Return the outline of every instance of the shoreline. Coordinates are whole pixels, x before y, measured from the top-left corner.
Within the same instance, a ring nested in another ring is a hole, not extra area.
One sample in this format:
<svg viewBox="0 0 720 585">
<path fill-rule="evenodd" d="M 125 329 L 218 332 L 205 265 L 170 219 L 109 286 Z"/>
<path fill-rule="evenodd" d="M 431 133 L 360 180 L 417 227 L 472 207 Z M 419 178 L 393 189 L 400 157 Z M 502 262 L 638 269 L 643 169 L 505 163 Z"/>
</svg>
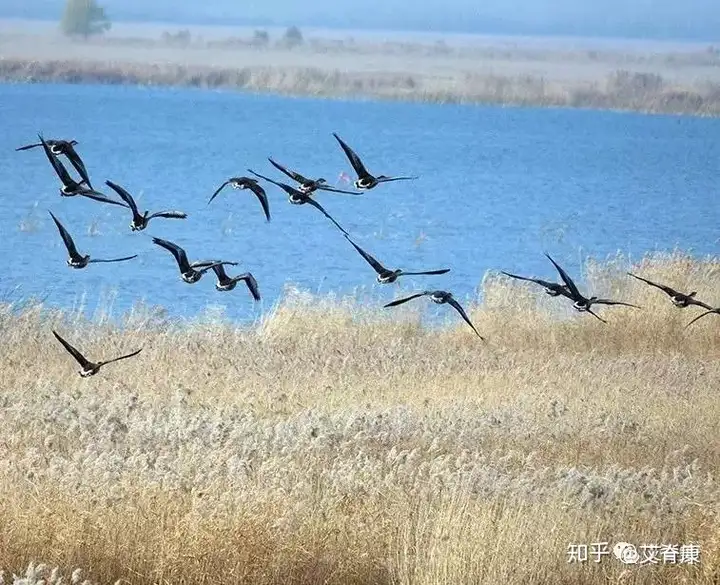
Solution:
<svg viewBox="0 0 720 585">
<path fill-rule="evenodd" d="M 185 65 L 177 63 L 153 63 L 90 61 L 74 59 L 41 60 L 17 58 L 0 58 L 0 83 L 55 83 L 179 87 L 234 90 L 302 97 L 370 99 L 447 104 L 567 108 L 633 112 L 647 114 L 669 114 L 714 117 L 720 116 L 720 87 L 708 82 L 702 87 L 690 87 L 666 82 L 659 75 L 618 70 L 598 82 L 568 82 L 548 81 L 544 76 L 522 75 L 499 75 L 491 73 L 467 72 L 461 77 L 441 77 L 424 73 L 380 71 L 349 71 L 336 68 L 303 66 L 254 66 L 222 67 L 206 65 Z"/>
</svg>

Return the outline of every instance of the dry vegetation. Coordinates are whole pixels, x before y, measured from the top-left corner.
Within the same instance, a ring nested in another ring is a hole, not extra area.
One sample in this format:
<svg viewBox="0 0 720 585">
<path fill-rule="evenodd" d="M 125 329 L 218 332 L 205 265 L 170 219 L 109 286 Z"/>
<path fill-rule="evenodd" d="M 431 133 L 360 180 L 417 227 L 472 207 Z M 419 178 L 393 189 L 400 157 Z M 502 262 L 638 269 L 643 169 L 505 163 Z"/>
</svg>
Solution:
<svg viewBox="0 0 720 585">
<path fill-rule="evenodd" d="M 31 561 L 48 563 L 23 583 L 35 583 L 57 565 L 66 576 L 78 566 L 93 583 L 175 583 L 483 585 L 588 584 L 717 584 L 720 579 L 720 398 L 720 319 L 710 316 L 684 332 L 683 327 L 700 309 L 675 310 L 664 294 L 625 276 L 622 260 L 586 267 L 591 290 L 635 300 L 645 309 L 605 308 L 608 325 L 570 311 L 543 293 L 492 275 L 484 279 L 483 304 L 471 309 L 472 319 L 489 340 L 485 345 L 454 318 L 445 329 L 427 330 L 415 308 L 382 312 L 347 299 L 314 299 L 292 294 L 260 325 L 245 329 L 214 321 L 174 322 L 140 307 L 120 323 L 90 322 L 35 306 L 4 307 L 0 313 L 2 374 L 0 386 L 0 568 L 23 575 Z M 702 566 L 626 566 L 611 558 L 579 565 L 567 563 L 567 544 L 622 540 L 635 543 L 699 543 Z M 634 269 L 720 304 L 720 259 L 697 260 L 677 254 L 649 257 Z M 75 363 L 52 340 L 50 328 L 58 328 L 93 358 L 145 346 L 139 357 L 80 380 Z"/>
<path fill-rule="evenodd" d="M 0 39 L 0 81 L 162 85 L 266 91 L 295 95 L 380 98 L 418 101 L 579 107 L 720 116 L 720 51 L 713 46 L 691 50 L 668 47 L 663 53 L 653 49 L 576 49 L 536 46 L 453 46 L 441 40 L 435 43 L 385 42 L 359 42 L 353 39 L 309 39 L 291 45 L 283 38 L 271 39 L 263 30 L 251 35 L 207 40 L 193 36 L 188 29 L 175 32 L 166 31 L 158 38 L 111 37 L 84 42 L 50 39 L 41 36 L 5 35 Z"/>
<path fill-rule="evenodd" d="M 372 97 L 396 100 L 448 103 L 476 103 L 628 110 L 652 113 L 683 113 L 707 116 L 720 115 L 720 84 L 707 83 L 694 87 L 668 84 L 659 75 L 617 71 L 599 82 L 549 83 L 543 78 L 530 75 L 516 76 L 467 73 L 448 79 L 405 73 L 373 72 L 349 72 L 312 67 L 257 67 L 227 68 L 173 64 L 101 63 L 77 61 L 46 61 L 0 60 L 0 81 L 87 83 L 171 86 L 237 89 L 319 97 Z"/>
</svg>

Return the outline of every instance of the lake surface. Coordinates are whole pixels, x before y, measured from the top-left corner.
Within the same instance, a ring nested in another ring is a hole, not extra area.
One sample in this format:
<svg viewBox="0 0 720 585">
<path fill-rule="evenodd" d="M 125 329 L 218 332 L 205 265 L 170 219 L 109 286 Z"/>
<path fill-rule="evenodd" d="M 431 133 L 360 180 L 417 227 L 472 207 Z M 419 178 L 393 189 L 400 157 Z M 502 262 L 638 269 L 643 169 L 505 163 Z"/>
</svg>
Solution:
<svg viewBox="0 0 720 585">
<path fill-rule="evenodd" d="M 463 300 L 475 294 L 485 271 L 501 269 L 556 280 L 557 276 L 541 252 L 546 250 L 577 274 L 581 256 L 603 257 L 621 251 L 638 260 L 645 252 L 678 248 L 701 255 L 718 253 L 720 233 L 720 120 L 605 112 L 304 99 L 214 91 L 71 85 L 0 85 L 0 252 L 6 260 L 0 282 L 0 297 L 11 302 L 37 296 L 54 306 L 72 308 L 81 303 L 88 313 L 110 304 L 117 315 L 138 301 L 166 307 L 171 316 L 194 317 L 210 306 L 223 306 L 228 317 L 239 320 L 255 319 L 274 305 L 288 283 L 312 292 L 363 295 L 378 303 L 391 299 L 398 285 L 376 285 L 373 271 L 326 218 L 309 206 L 293 206 L 278 188 L 266 184 L 273 221 L 266 223 L 257 200 L 247 191 L 225 190 L 208 206 L 208 198 L 227 177 L 246 174 L 247 167 L 288 183 L 267 161 L 267 155 L 308 176 L 323 176 L 333 185 L 350 167 L 332 135 L 333 130 L 354 147 L 374 174 L 418 174 L 419 181 L 388 183 L 357 197 L 322 193 L 316 197 L 357 242 L 390 268 L 419 269 L 452 268 L 446 276 L 405 278 L 403 290 L 445 288 Z M 60 198 L 57 180 L 41 149 L 15 153 L 16 147 L 36 140 L 39 130 L 48 138 L 74 138 L 96 188 L 113 193 L 102 184 L 109 178 L 135 195 L 142 210 L 178 209 L 190 214 L 187 220 L 154 219 L 144 232 L 131 232 L 129 210 L 80 198 Z M 243 285 L 228 293 L 216 292 L 212 272 L 194 286 L 183 283 L 171 254 L 151 243 L 154 235 L 185 246 L 191 260 L 217 258 L 241 262 L 229 272 L 252 271 L 259 283 L 263 301 L 254 305 Z M 47 210 L 52 210 L 71 232 L 80 251 L 99 259 L 138 254 L 135 260 L 74 270 L 65 265 L 66 252 Z"/>
</svg>

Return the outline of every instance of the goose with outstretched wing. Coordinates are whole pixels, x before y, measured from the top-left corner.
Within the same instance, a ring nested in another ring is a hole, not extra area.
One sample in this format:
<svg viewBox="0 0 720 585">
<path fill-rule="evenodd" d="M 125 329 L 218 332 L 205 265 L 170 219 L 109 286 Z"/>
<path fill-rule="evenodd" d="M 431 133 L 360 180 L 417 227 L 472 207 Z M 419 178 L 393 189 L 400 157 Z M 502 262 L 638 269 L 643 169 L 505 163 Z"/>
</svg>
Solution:
<svg viewBox="0 0 720 585">
<path fill-rule="evenodd" d="M 393 177 L 382 175 L 374 176 L 370 174 L 360 158 L 355 151 L 351 148 L 335 133 L 333 135 L 337 140 L 356 173 L 357 178 L 354 182 L 354 186 L 358 189 L 363 190 L 368 190 L 373 188 L 382 183 L 404 180 L 414 180 L 418 178 L 417 176 L 401 176 Z"/>
</svg>

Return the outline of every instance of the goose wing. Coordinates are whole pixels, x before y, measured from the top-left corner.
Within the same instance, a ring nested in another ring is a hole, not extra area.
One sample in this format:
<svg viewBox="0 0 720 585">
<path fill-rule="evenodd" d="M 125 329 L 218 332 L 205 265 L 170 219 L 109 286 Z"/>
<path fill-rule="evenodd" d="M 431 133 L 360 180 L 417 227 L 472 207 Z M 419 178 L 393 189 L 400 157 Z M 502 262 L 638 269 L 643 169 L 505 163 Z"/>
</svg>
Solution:
<svg viewBox="0 0 720 585">
<path fill-rule="evenodd" d="M 383 183 L 404 180 L 415 180 L 419 178 L 418 176 L 406 176 L 390 177 L 382 175 L 376 178 L 379 183 Z"/>
<path fill-rule="evenodd" d="M 463 319 L 472 329 L 481 340 L 485 340 L 479 333 L 471 321 L 463 308 L 456 299 L 451 297 L 447 302 L 449 304 L 460 314 Z"/>
<path fill-rule="evenodd" d="M 503 271 L 501 273 L 511 278 L 534 283 L 539 284 L 542 286 L 548 286 L 549 282 L 534 278 L 517 275 Z"/>
<path fill-rule="evenodd" d="M 371 255 L 364 250 L 360 247 L 345 233 L 345 238 L 349 241 L 356 250 L 376 272 L 378 274 L 382 274 L 389 271 Z"/>
<path fill-rule="evenodd" d="M 179 268 L 183 273 L 189 271 L 191 267 L 184 249 L 172 242 L 155 237 L 154 236 L 152 242 L 171 252 L 176 260 Z"/>
<path fill-rule="evenodd" d="M 123 202 L 112 199 L 105 195 L 96 191 L 89 191 L 85 190 L 83 191 L 79 191 L 77 195 L 91 199 L 100 202 L 120 206 L 125 208 L 129 207 Z"/>
<path fill-rule="evenodd" d="M 352 191 L 344 190 L 329 186 L 328 185 L 318 184 L 317 187 L 318 190 L 341 194 L 356 195 L 363 195 L 363 193 L 358 191 Z"/>
<path fill-rule="evenodd" d="M 129 358 L 137 355 L 141 352 L 143 348 L 141 348 L 129 354 L 127 354 L 119 357 L 104 361 L 99 362 L 98 367 L 101 367 L 108 364 Z"/>
<path fill-rule="evenodd" d="M 610 300 L 608 299 L 597 299 L 593 301 L 593 304 L 610 305 L 618 305 L 641 309 L 641 307 L 627 302 Z"/>
<path fill-rule="evenodd" d="M 243 280 L 245 283 L 251 295 L 256 302 L 261 300 L 258 284 L 253 274 L 248 272 L 239 276 L 237 280 Z"/>
<path fill-rule="evenodd" d="M 267 181 L 281 188 L 289 195 L 301 196 L 303 197 L 306 195 L 301 192 L 287 184 L 279 182 L 255 172 L 251 169 L 247 170 L 254 175 Z"/>
<path fill-rule="evenodd" d="M 666 293 L 669 296 L 673 297 L 682 294 L 674 289 L 668 286 L 657 283 L 636 275 L 632 273 L 628 272 L 627 274 L 634 278 L 659 289 Z"/>
<path fill-rule="evenodd" d="M 187 214 L 183 212 L 179 211 L 172 211 L 169 210 L 165 211 L 156 212 L 151 214 L 146 218 L 149 220 L 153 218 L 166 218 L 183 219 L 187 218 Z"/>
<path fill-rule="evenodd" d="M 91 259 L 87 262 L 92 263 L 111 263 L 125 261 L 133 259 L 137 257 L 137 255 L 132 255 L 132 256 L 113 259 Z"/>
<path fill-rule="evenodd" d="M 31 144 L 19 147 L 14 150 L 18 151 L 23 151 L 31 149 L 42 146 L 42 143 L 33 143 L 35 144 Z"/>
<path fill-rule="evenodd" d="M 77 249 L 75 244 L 70 234 L 62 224 L 50 210 L 49 212 L 60 234 L 68 253 L 71 258 L 79 258 L 80 256 Z"/>
<path fill-rule="evenodd" d="M 561 277 L 563 281 L 567 286 L 572 296 L 575 300 L 583 300 L 584 298 L 582 294 L 579 291 L 573 280 L 569 276 L 562 267 L 557 264 L 549 255 L 550 254 L 545 253 L 546 257 L 550 260 L 555 267 Z"/>
<path fill-rule="evenodd" d="M 191 268 L 195 269 L 204 274 L 206 272 L 212 269 L 213 271 L 217 267 L 226 266 L 224 265 L 233 266 L 237 266 L 239 262 L 227 261 L 201 261 L 195 262 L 191 264 Z"/>
<path fill-rule="evenodd" d="M 418 293 L 399 299 L 390 302 L 384 305 L 384 308 L 392 307 L 400 305 L 420 297 L 425 296 L 432 294 L 432 291 L 425 291 Z"/>
<path fill-rule="evenodd" d="M 370 176 L 370 175 L 357 153 L 344 142 L 337 134 L 333 132 L 333 135 L 340 145 L 356 173 L 359 178 Z"/>
<path fill-rule="evenodd" d="M 348 234 L 346 231 L 318 202 L 309 197 L 308 196 L 304 202 L 316 208 L 332 222 L 341 232 L 347 236 Z"/>
<path fill-rule="evenodd" d="M 91 188 L 92 187 L 86 167 L 84 163 L 72 144 L 69 141 L 64 148 L 64 152 L 68 159 L 86 184 Z"/>
<path fill-rule="evenodd" d="M 257 181 L 249 179 L 247 184 L 247 188 L 250 189 L 257 198 L 261 205 L 267 221 L 269 222 L 271 220 L 269 204 L 268 198 L 265 190 Z"/>
<path fill-rule="evenodd" d="M 299 173 L 288 169 L 279 163 L 275 161 L 270 157 L 268 157 L 269 162 L 277 169 L 288 177 L 295 181 L 299 183 L 306 183 L 310 180 Z"/>
<path fill-rule="evenodd" d="M 135 201 L 128 191 L 121 186 L 109 180 L 106 180 L 106 185 L 115 191 L 125 203 L 131 210 L 134 217 L 139 217 L 139 212 Z"/>
<path fill-rule="evenodd" d="M 720 308 L 717 308 L 706 311 L 693 319 L 684 327 L 688 327 L 700 319 L 701 319 L 706 316 L 715 313 L 720 314 Z"/>
<path fill-rule="evenodd" d="M 221 264 L 211 264 L 210 266 L 215 273 L 219 281 L 225 281 L 229 279 L 223 265 Z"/>
<path fill-rule="evenodd" d="M 228 179 L 227 181 L 223 182 L 221 186 L 213 193 L 208 202 L 208 205 L 230 182 Z"/>
<path fill-rule="evenodd" d="M 419 275 L 440 275 L 448 273 L 452 269 L 438 269 L 440 270 L 420 271 L 403 271 L 402 274 L 410 276 Z"/>
<path fill-rule="evenodd" d="M 63 345 L 67 352 L 71 354 L 78 363 L 85 369 L 93 365 L 92 363 L 83 356 L 80 352 L 64 339 L 54 330 L 52 331 L 57 340 Z"/>
<path fill-rule="evenodd" d="M 569 296 L 569 289 L 567 289 L 567 285 L 563 285 L 539 279 L 517 275 L 503 271 L 501 273 L 514 279 L 535 283 L 549 290 L 557 291 L 564 295 Z"/>
<path fill-rule="evenodd" d="M 589 308 L 586 311 L 595 317 L 597 319 L 606 324 L 607 324 L 607 321 L 602 318 L 595 313 Z"/>
<path fill-rule="evenodd" d="M 707 304 L 692 297 L 688 297 L 687 300 L 688 304 L 699 306 L 708 310 L 712 310 L 714 308 L 713 307 Z"/>
</svg>

